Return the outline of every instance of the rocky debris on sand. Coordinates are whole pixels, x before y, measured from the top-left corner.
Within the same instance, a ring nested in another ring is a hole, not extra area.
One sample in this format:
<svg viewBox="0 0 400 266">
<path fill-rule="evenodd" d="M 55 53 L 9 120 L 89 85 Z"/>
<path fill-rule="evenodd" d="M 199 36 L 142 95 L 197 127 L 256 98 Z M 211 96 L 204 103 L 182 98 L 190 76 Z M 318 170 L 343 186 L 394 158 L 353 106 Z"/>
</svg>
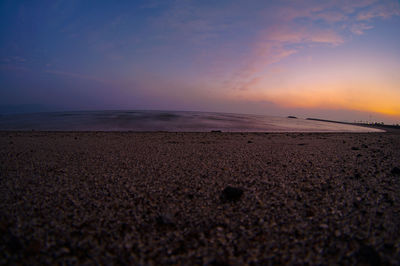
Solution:
<svg viewBox="0 0 400 266">
<path fill-rule="evenodd" d="M 224 202 L 234 202 L 239 201 L 243 194 L 243 190 L 242 189 L 230 186 L 228 186 L 222 191 L 221 196 L 221 200 Z"/>
</svg>

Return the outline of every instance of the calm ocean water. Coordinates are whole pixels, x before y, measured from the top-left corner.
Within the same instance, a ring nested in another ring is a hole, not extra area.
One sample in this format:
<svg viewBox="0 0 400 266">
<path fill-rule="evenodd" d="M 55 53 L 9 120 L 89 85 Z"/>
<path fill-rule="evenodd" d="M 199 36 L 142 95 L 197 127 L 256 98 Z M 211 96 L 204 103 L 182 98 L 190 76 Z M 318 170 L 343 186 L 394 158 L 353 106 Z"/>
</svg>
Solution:
<svg viewBox="0 0 400 266">
<path fill-rule="evenodd" d="M 260 115 L 236 114 L 181 111 L 85 111 L 83 112 L 64 112 L 0 115 L 0 130 L 28 130 L 51 131 L 161 131 L 184 132 L 208 132 L 214 130 L 220 130 L 224 132 L 380 132 L 381 130 L 376 129 L 343 124 L 309 120 L 277 117 Z"/>
</svg>

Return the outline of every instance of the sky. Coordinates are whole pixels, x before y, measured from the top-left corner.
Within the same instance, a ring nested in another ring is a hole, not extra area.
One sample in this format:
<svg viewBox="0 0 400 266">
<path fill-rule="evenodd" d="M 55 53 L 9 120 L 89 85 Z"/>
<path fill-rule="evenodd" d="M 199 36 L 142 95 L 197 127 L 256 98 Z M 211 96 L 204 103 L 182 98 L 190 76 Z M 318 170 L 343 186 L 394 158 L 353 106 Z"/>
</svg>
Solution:
<svg viewBox="0 0 400 266">
<path fill-rule="evenodd" d="M 391 0 L 329 1 L 316 0 L 278 1 L 236 0 L 116 1 L 64 0 L 34 1 L 0 0 L 0 106 L 40 105 L 53 110 L 114 110 L 125 109 L 148 110 L 185 110 L 208 111 L 322 118 L 345 121 L 361 121 L 400 123 L 400 2 Z"/>
</svg>

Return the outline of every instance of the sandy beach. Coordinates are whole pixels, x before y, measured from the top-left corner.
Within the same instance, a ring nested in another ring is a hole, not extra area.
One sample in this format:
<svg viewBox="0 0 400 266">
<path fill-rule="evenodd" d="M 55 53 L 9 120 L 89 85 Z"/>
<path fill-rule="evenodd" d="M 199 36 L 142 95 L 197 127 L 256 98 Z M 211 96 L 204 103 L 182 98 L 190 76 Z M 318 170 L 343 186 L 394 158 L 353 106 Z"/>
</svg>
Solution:
<svg viewBox="0 0 400 266">
<path fill-rule="evenodd" d="M 149 265 L 172 264 L 188 265 L 299 264 L 400 264 L 400 134 L 397 130 L 384 133 L 193 133 L 75 132 L 0 132 L 0 264 L 134 264 Z"/>
</svg>

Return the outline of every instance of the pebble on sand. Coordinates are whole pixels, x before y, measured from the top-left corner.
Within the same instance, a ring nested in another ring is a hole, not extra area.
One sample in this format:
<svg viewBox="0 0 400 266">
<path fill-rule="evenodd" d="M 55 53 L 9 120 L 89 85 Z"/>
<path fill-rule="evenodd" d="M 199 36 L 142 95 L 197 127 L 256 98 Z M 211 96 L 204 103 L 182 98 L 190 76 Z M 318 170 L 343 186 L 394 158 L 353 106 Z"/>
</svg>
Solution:
<svg viewBox="0 0 400 266">
<path fill-rule="evenodd" d="M 400 175 L 400 168 L 398 167 L 394 167 L 391 171 L 392 174 L 395 175 Z"/>
<path fill-rule="evenodd" d="M 239 200 L 242 196 L 243 195 L 243 191 L 242 189 L 229 186 L 227 186 L 222 192 L 221 196 L 221 200 L 224 202 L 235 202 Z"/>
</svg>

